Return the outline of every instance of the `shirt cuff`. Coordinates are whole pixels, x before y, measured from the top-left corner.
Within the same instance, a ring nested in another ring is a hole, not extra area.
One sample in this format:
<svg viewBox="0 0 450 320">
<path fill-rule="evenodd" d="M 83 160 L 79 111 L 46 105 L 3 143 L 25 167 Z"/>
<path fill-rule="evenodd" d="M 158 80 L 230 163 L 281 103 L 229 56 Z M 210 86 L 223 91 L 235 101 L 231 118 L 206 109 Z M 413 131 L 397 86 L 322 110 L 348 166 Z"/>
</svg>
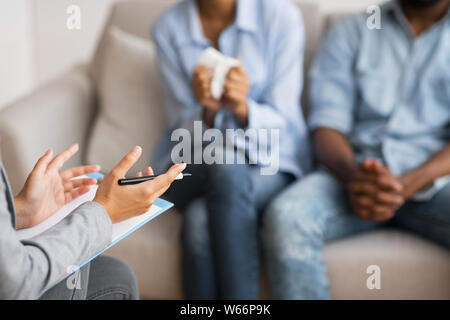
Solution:
<svg viewBox="0 0 450 320">
<path fill-rule="evenodd" d="M 80 205 L 79 209 L 81 209 L 85 212 L 89 212 L 89 216 L 93 216 L 97 218 L 97 225 L 102 226 L 102 232 L 106 232 L 108 233 L 107 238 L 111 243 L 112 239 L 112 226 L 113 224 L 109 215 L 106 210 L 102 205 L 97 202 L 92 201 L 88 201 Z"/>
<path fill-rule="evenodd" d="M 323 112 L 318 111 L 311 113 L 308 123 L 310 131 L 312 131 L 320 127 L 330 128 L 338 131 L 344 134 L 350 133 L 352 127 L 352 123 L 351 119 L 347 119 L 341 115 L 334 114 L 329 112 Z"/>
</svg>

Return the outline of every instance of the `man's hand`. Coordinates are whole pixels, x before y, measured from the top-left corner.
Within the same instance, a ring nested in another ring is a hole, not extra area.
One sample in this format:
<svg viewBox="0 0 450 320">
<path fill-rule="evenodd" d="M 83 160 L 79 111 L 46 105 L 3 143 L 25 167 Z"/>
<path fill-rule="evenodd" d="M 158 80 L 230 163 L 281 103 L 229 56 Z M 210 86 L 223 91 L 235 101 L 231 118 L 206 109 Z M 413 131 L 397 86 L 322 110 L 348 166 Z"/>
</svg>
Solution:
<svg viewBox="0 0 450 320">
<path fill-rule="evenodd" d="M 73 168 L 60 172 L 59 171 L 62 167 L 78 150 L 78 145 L 73 145 L 52 159 L 53 151 L 49 150 L 41 157 L 28 177 L 24 187 L 14 200 L 16 208 L 17 220 L 17 228 L 20 229 L 35 226 L 49 217 L 67 203 L 80 196 L 86 193 L 90 190 L 90 186 L 96 184 L 96 180 L 89 178 L 72 180 L 72 178 L 99 171 L 99 166 L 96 165 Z"/>
<path fill-rule="evenodd" d="M 248 122 L 248 110 L 247 97 L 250 87 L 250 83 L 249 78 L 244 69 L 240 66 L 231 68 L 227 76 L 224 91 L 224 99 L 226 107 L 232 111 L 236 116 L 239 121 L 243 126 L 247 126 Z"/>
<path fill-rule="evenodd" d="M 143 150 L 139 147 L 134 147 L 104 179 L 98 189 L 94 201 L 104 206 L 113 224 L 147 212 L 153 204 L 155 200 L 163 194 L 178 175 L 186 168 L 186 164 L 178 164 L 173 166 L 164 174 L 159 176 L 153 180 L 136 185 L 118 186 L 118 180 L 124 178 L 127 172 L 141 156 Z M 147 168 L 146 174 L 152 175 L 152 168 Z M 143 175 L 138 172 L 138 176 Z"/>
<path fill-rule="evenodd" d="M 398 178 L 391 173 L 388 168 L 384 167 L 377 161 L 366 160 L 360 167 L 349 187 L 350 197 L 351 203 L 353 208 L 360 218 L 364 220 L 385 221 L 391 219 L 397 210 L 405 201 L 403 194 L 404 187 Z"/>
</svg>

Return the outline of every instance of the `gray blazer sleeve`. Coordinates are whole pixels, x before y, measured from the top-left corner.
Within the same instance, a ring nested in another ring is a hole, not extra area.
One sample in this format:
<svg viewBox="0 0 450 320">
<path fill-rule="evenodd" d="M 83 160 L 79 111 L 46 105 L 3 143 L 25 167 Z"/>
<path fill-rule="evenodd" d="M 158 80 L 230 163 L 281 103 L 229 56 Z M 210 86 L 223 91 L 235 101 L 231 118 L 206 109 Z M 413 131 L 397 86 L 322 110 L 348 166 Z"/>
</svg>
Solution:
<svg viewBox="0 0 450 320">
<path fill-rule="evenodd" d="M 112 235 L 112 226 L 110 218 L 102 206 L 94 202 L 88 202 L 80 206 L 68 217 L 47 231 L 31 239 L 24 241 L 18 239 L 14 225 L 14 211 L 7 182 L 0 173 L 0 299 L 36 299 L 42 294 L 44 289 L 56 284 L 68 276 L 68 271 L 71 266 L 77 266 L 97 252 L 110 244 Z"/>
</svg>

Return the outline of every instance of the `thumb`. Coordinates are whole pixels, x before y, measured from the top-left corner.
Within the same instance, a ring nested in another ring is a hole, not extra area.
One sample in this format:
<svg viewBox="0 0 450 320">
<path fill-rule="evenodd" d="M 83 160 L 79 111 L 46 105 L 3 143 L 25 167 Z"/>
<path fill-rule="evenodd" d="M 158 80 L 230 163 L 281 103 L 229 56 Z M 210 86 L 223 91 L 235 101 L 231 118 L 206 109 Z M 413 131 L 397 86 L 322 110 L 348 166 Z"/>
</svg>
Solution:
<svg viewBox="0 0 450 320">
<path fill-rule="evenodd" d="M 186 164 L 184 163 L 180 163 L 182 164 L 176 164 L 171 167 L 166 173 L 159 176 L 155 179 L 153 180 L 155 184 L 157 184 L 159 187 L 166 186 L 170 185 L 182 171 L 186 168 Z"/>
<path fill-rule="evenodd" d="M 140 157 L 142 153 L 142 149 L 140 146 L 136 146 L 131 150 L 130 150 L 128 154 L 124 156 L 122 160 L 113 168 L 112 172 L 115 176 L 120 177 L 120 178 L 125 177 L 126 174 L 130 169 L 137 161 Z"/>
<path fill-rule="evenodd" d="M 169 178 L 171 181 L 175 180 L 180 173 L 187 167 L 186 163 L 179 163 L 181 164 L 176 164 L 171 167 L 167 172 L 167 174 Z"/>
</svg>

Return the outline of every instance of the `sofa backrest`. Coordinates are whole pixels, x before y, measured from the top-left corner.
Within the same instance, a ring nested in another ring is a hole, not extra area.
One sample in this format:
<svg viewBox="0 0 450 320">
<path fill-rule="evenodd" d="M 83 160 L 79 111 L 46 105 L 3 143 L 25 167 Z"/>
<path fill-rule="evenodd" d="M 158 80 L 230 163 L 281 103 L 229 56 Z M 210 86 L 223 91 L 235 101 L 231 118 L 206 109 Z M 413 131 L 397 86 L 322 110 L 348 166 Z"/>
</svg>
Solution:
<svg viewBox="0 0 450 320">
<path fill-rule="evenodd" d="M 151 2 L 135 1 L 118 1 L 111 6 L 110 13 L 106 23 L 103 29 L 102 35 L 95 52 L 91 65 L 91 72 L 94 78 L 97 79 L 99 74 L 100 62 L 103 58 L 107 37 L 107 33 L 111 26 L 115 26 L 127 32 L 143 38 L 150 39 L 150 29 L 152 25 L 163 11 L 178 1 L 179 0 L 152 0 Z"/>
</svg>

